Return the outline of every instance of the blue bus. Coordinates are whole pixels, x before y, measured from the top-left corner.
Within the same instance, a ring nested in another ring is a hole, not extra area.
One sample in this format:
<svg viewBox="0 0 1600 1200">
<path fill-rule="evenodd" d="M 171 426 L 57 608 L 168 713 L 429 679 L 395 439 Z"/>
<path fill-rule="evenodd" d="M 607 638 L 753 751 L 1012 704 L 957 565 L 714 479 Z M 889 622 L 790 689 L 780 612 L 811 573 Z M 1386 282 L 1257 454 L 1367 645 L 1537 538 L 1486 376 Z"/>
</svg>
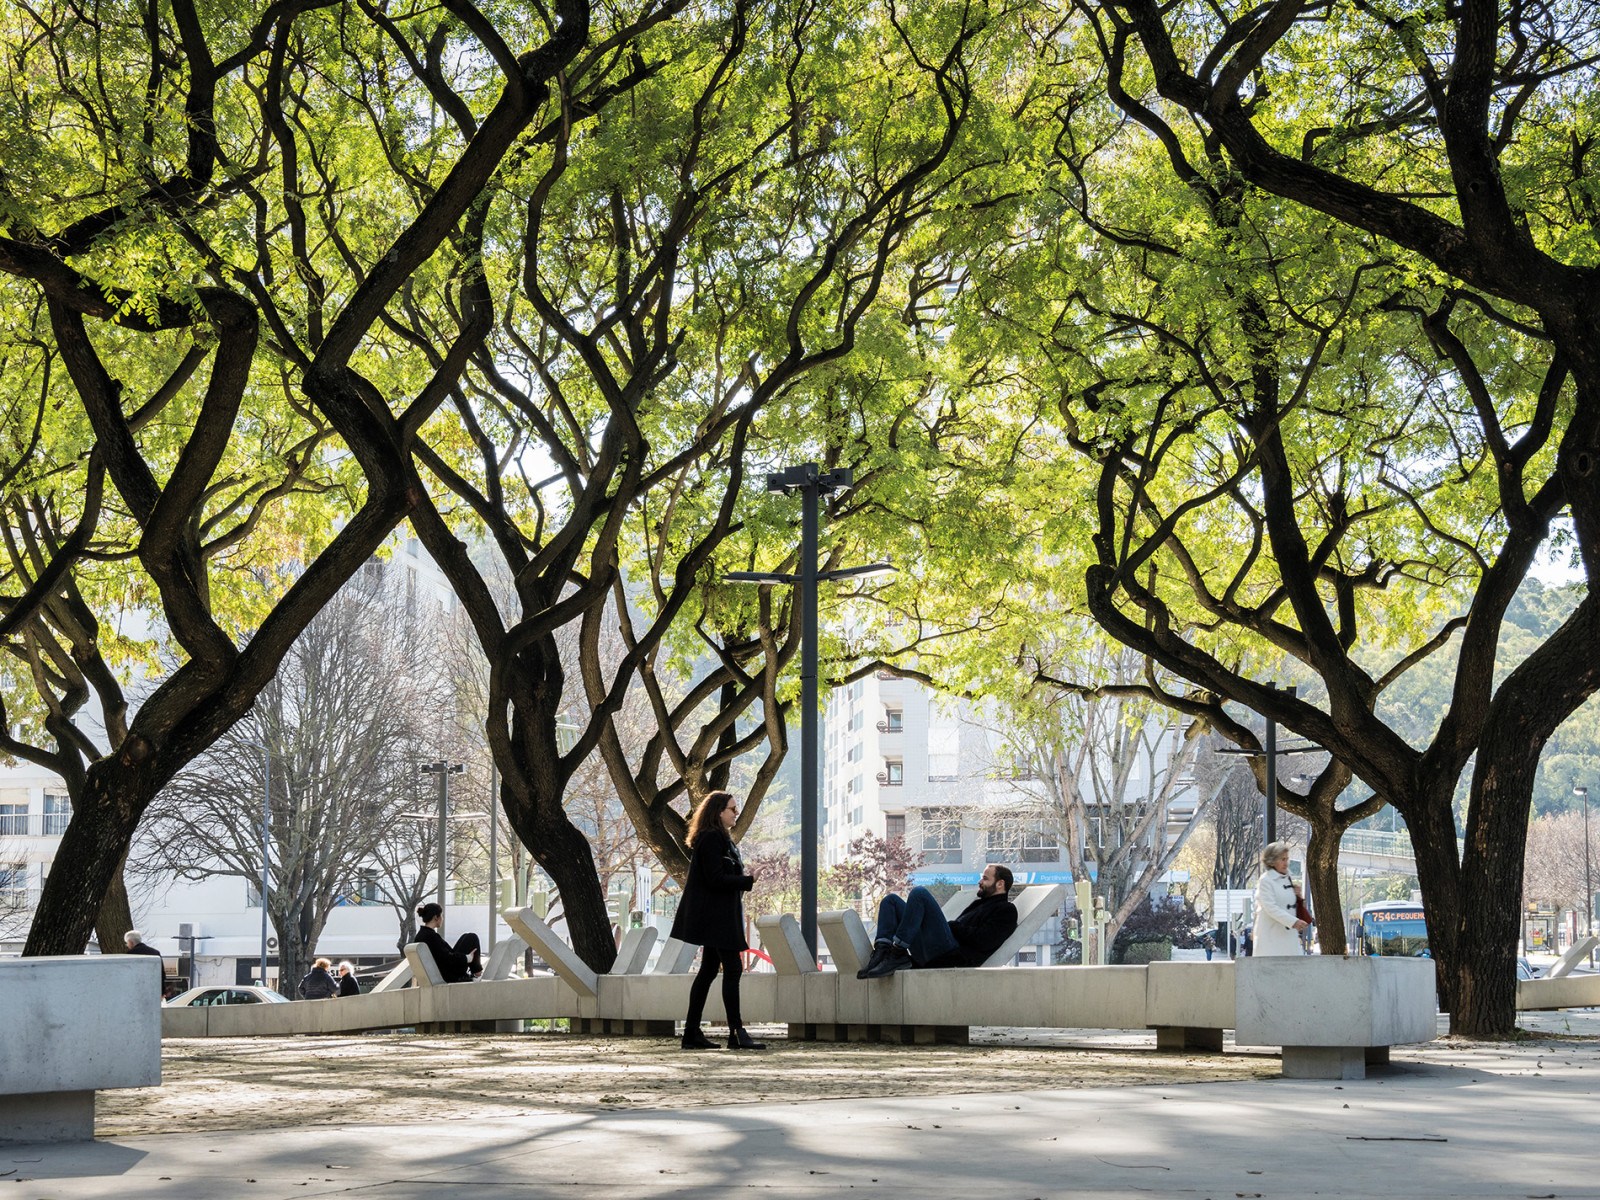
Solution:
<svg viewBox="0 0 1600 1200">
<path fill-rule="evenodd" d="M 1359 912 L 1356 954 L 1374 956 L 1430 957 L 1426 924 L 1422 904 L 1413 902 L 1388 902 L 1366 905 Z"/>
</svg>

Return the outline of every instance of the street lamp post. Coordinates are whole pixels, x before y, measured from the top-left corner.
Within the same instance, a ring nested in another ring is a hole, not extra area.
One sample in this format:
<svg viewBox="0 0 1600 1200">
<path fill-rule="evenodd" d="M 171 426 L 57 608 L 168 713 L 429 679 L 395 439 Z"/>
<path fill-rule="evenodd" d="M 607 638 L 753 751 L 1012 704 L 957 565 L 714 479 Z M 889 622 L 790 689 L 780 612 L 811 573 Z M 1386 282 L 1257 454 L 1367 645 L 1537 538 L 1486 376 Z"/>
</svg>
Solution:
<svg viewBox="0 0 1600 1200">
<path fill-rule="evenodd" d="M 438 775 L 439 785 L 437 823 L 438 850 L 437 857 L 437 889 L 436 900 L 442 911 L 446 902 L 446 876 L 447 870 L 446 847 L 449 816 L 448 809 L 448 775 L 464 772 L 464 764 L 441 761 L 419 764 L 419 773 Z"/>
<path fill-rule="evenodd" d="M 1216 753 L 1265 758 L 1267 765 L 1264 804 L 1264 846 L 1276 841 L 1277 817 L 1277 758 L 1298 754 L 1323 752 L 1321 747 L 1309 744 L 1279 748 L 1277 741 L 1277 723 L 1269 717 L 1266 721 L 1263 749 L 1257 750 L 1241 747 L 1222 747 Z M 1292 685 L 1282 690 L 1292 698 L 1297 692 L 1297 686 Z M 1276 685 L 1269 682 L 1268 687 L 1276 689 Z"/>
<path fill-rule="evenodd" d="M 817 571 L 820 496 L 853 484 L 853 470 L 842 468 L 823 473 L 816 463 L 805 463 L 766 476 L 767 492 L 786 495 L 798 492 L 802 498 L 802 533 L 798 574 L 763 572 L 727 572 L 725 580 L 769 584 L 799 584 L 802 625 L 801 641 L 802 719 L 801 748 L 801 933 L 814 962 L 818 947 L 816 923 L 817 906 L 819 814 L 819 774 L 817 756 L 818 642 L 817 583 L 893 572 L 892 564 L 882 563 L 826 572 Z"/>
<path fill-rule="evenodd" d="M 1592 935 L 1594 931 L 1593 924 L 1594 896 L 1591 877 L 1591 859 L 1588 790 L 1586 786 L 1573 785 L 1572 792 L 1582 798 L 1584 811 L 1585 853 L 1585 935 Z M 1592 948 L 1589 955 L 1591 969 L 1594 964 L 1594 954 Z"/>
<path fill-rule="evenodd" d="M 267 960 L 269 917 L 267 902 L 270 844 L 270 753 L 262 744 L 263 765 L 264 769 L 263 787 L 262 867 L 261 874 L 260 897 L 262 912 L 260 945 L 260 986 L 267 986 Z"/>
</svg>

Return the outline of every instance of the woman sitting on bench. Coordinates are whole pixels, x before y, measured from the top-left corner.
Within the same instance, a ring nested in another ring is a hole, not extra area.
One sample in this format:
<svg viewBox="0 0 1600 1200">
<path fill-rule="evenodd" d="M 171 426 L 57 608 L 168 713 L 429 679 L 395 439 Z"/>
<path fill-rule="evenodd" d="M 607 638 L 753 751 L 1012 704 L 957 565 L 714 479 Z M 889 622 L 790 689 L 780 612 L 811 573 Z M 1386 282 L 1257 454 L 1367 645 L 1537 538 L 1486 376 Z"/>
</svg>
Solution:
<svg viewBox="0 0 1600 1200">
<path fill-rule="evenodd" d="M 463 933 L 452 947 L 442 936 L 443 909 L 435 901 L 418 906 L 416 910 L 422 924 L 414 940 L 431 951 L 445 983 L 470 981 L 482 973 L 480 940 L 474 932 Z"/>
</svg>

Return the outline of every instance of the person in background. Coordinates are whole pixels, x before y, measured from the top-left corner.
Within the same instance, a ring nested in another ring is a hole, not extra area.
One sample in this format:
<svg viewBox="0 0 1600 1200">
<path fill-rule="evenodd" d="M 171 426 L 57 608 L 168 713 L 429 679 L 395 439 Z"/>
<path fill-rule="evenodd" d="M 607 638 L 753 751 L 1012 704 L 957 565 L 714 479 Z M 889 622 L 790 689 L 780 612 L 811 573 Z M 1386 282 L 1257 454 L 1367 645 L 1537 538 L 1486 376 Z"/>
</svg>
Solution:
<svg viewBox="0 0 1600 1200">
<path fill-rule="evenodd" d="M 126 953 L 163 957 L 160 951 L 144 943 L 141 932 L 135 929 L 128 931 L 124 936 Z"/>
<path fill-rule="evenodd" d="M 338 985 L 330 973 L 331 961 L 325 958 L 317 958 L 311 970 L 300 980 L 299 991 L 303 999 L 312 1000 L 331 998 L 338 994 Z"/>
<path fill-rule="evenodd" d="M 952 921 L 946 921 L 937 898 L 926 887 L 913 887 L 906 898 L 890 893 L 880 903 L 873 950 L 868 963 L 857 972 L 857 979 L 879 978 L 910 967 L 937 968 L 981 965 L 1015 932 L 1018 916 L 1010 895 L 1014 874 L 1003 864 L 988 864 L 980 878 L 977 897 Z"/>
<path fill-rule="evenodd" d="M 765 1044 L 755 1041 L 743 1027 L 739 993 L 743 952 L 747 950 L 742 895 L 755 885 L 756 875 L 745 870 L 731 832 L 740 811 L 736 799 L 727 791 L 713 791 L 704 798 L 691 815 L 687 841 L 691 851 L 690 865 L 670 937 L 702 947 L 702 964 L 691 986 L 689 1004 L 681 1046 L 685 1049 L 710 1049 L 716 1046 L 701 1031 L 702 1012 L 718 970 L 723 973 L 722 998 L 729 1031 L 729 1049 L 765 1049 Z"/>
<path fill-rule="evenodd" d="M 338 995 L 342 997 L 360 995 L 361 991 L 359 983 L 355 975 L 353 964 L 348 961 L 341 961 L 338 965 Z"/>
<path fill-rule="evenodd" d="M 135 929 L 127 932 L 124 937 L 126 953 L 153 956 L 159 960 L 163 957 L 160 951 L 144 943 L 142 939 L 142 933 Z M 158 976 L 163 997 L 166 998 L 166 985 L 165 966 L 163 962 Z"/>
<path fill-rule="evenodd" d="M 416 911 L 422 923 L 414 941 L 427 947 L 433 956 L 446 983 L 471 981 L 483 972 L 478 935 L 470 931 L 461 935 L 452 947 L 442 936 L 443 909 L 437 902 L 429 902 L 418 907 Z"/>
<path fill-rule="evenodd" d="M 1211 961 L 1216 950 L 1217 946 L 1214 936 L 1208 932 L 1202 939 L 1202 945 L 1207 961 Z"/>
<path fill-rule="evenodd" d="M 1281 841 L 1274 841 L 1264 848 L 1261 855 L 1263 869 L 1255 891 L 1255 913 L 1252 956 L 1300 956 L 1306 953 L 1299 934 L 1308 924 L 1296 916 L 1296 903 L 1300 896 L 1300 889 L 1288 876 L 1290 845 Z"/>
</svg>

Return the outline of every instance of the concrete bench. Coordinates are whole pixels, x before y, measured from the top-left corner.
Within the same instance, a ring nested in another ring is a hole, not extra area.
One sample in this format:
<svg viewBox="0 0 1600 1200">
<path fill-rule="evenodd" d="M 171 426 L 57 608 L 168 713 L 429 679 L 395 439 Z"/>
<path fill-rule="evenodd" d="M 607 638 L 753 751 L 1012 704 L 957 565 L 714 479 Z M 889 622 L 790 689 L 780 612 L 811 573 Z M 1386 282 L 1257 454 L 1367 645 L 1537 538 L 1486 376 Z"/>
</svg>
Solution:
<svg viewBox="0 0 1600 1200">
<path fill-rule="evenodd" d="M 1430 959 L 1388 957 L 1286 956 L 1243 958 L 1234 963 L 1236 1044 L 1243 1046 L 1281 1046 L 1285 1078 L 1362 1079 L 1368 1064 L 1387 1062 L 1390 1046 L 1434 1040 L 1437 1031 L 1436 972 Z"/>
<path fill-rule="evenodd" d="M 0 1013 L 5 1013 L 8 1034 L 0 1040 L 0 1144 L 82 1141 L 93 1139 L 96 1092 L 104 1089 L 154 1086 L 161 1084 L 161 960 L 151 955 L 121 955 L 31 958 L 0 961 Z"/>
<path fill-rule="evenodd" d="M 529 907 L 506 910 L 503 915 L 515 934 L 536 950 L 557 976 L 577 997 L 579 1011 L 569 1017 L 574 1032 L 658 1036 L 672 1036 L 671 1022 L 656 1018 L 635 1019 L 604 1014 L 600 1011 L 601 977 Z M 624 936 L 612 969 L 604 978 L 632 978 L 642 973 L 659 933 L 654 927 L 646 926 L 629 930 Z"/>
</svg>

